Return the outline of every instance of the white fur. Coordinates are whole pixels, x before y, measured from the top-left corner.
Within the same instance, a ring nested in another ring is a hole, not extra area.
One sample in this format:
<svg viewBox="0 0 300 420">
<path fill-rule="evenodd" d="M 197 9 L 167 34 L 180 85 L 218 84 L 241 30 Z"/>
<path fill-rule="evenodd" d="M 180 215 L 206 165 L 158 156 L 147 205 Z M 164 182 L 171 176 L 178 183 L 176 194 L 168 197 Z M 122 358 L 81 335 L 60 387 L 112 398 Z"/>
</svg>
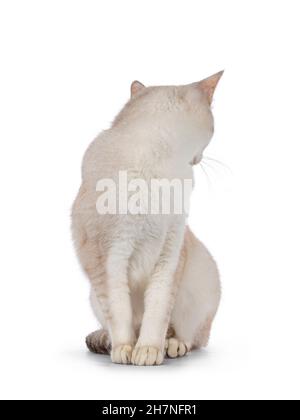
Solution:
<svg viewBox="0 0 300 420">
<path fill-rule="evenodd" d="M 117 182 L 119 170 L 126 170 L 130 179 L 141 178 L 150 183 L 152 178 L 181 179 L 193 179 L 192 163 L 199 160 L 213 133 L 213 120 L 210 108 L 209 83 L 217 84 L 211 78 L 205 81 L 186 86 L 172 87 L 146 87 L 136 82 L 131 89 L 133 96 L 118 116 L 110 129 L 102 133 L 89 147 L 84 157 L 82 169 L 82 184 L 73 207 L 72 220 L 74 241 L 81 263 L 91 282 L 91 300 L 94 311 L 102 326 L 109 331 L 112 348 L 111 357 L 115 363 L 132 363 L 140 365 L 162 364 L 164 351 L 171 357 L 182 355 L 194 347 L 206 345 L 211 323 L 216 313 L 220 297 L 220 285 L 216 265 L 204 247 L 185 226 L 185 215 L 99 215 L 96 210 L 97 191 L 95 187 L 99 179 L 110 178 Z M 173 328 L 175 336 L 166 341 L 168 326 Z"/>
</svg>

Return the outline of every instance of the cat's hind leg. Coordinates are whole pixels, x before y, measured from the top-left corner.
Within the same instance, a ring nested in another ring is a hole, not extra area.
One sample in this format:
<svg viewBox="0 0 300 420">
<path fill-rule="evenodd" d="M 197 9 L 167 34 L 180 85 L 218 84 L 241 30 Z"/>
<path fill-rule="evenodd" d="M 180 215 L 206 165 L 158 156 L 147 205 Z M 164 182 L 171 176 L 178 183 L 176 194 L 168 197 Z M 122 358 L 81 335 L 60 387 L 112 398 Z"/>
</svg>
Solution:
<svg viewBox="0 0 300 420">
<path fill-rule="evenodd" d="M 176 336 L 175 329 L 171 326 L 169 326 L 167 332 L 165 343 L 165 356 L 172 358 L 181 357 L 185 355 L 188 351 L 188 349 L 185 343 L 179 340 Z"/>
<path fill-rule="evenodd" d="M 165 343 L 165 355 L 170 358 L 174 358 L 181 357 L 185 356 L 192 348 L 199 348 L 206 347 L 208 344 L 212 323 L 212 321 L 208 319 L 204 325 L 200 325 L 197 330 L 193 335 L 193 339 L 188 339 L 188 336 L 186 334 L 187 342 L 184 341 L 177 337 L 174 329 L 172 327 L 173 335 L 167 335 Z"/>
<path fill-rule="evenodd" d="M 110 354 L 111 350 L 111 342 L 108 330 L 107 325 L 99 299 L 98 300 L 97 296 L 92 286 L 90 296 L 90 300 L 93 311 L 97 319 L 103 328 L 100 329 L 93 332 L 86 337 L 86 344 L 89 350 L 94 353 L 101 354 Z"/>
<path fill-rule="evenodd" d="M 175 337 L 171 337 L 166 339 L 165 346 L 165 354 L 170 358 L 175 358 L 185 356 L 188 351 L 186 344 L 182 341 Z"/>
<path fill-rule="evenodd" d="M 171 324 L 174 331 L 173 337 L 166 340 L 166 354 L 170 357 L 176 357 L 180 356 L 195 348 L 205 347 L 208 343 L 212 323 L 219 305 L 221 292 L 219 276 L 216 264 L 202 243 L 187 229 L 185 239 L 183 250 L 183 255 L 185 262 L 182 272 L 177 295 L 171 318 Z M 187 351 L 184 353 L 184 345 Z"/>
</svg>

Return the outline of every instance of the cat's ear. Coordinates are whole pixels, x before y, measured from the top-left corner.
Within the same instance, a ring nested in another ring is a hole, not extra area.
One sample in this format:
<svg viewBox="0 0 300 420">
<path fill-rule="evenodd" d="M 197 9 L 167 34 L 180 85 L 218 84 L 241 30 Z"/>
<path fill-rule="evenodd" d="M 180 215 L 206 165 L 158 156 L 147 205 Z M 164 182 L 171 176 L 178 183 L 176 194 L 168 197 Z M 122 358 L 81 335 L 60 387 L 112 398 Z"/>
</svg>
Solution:
<svg viewBox="0 0 300 420">
<path fill-rule="evenodd" d="M 133 81 L 131 85 L 131 89 L 130 87 L 131 93 L 131 97 L 135 96 L 139 91 L 145 88 L 145 87 L 141 82 L 137 81 Z"/>
<path fill-rule="evenodd" d="M 224 72 L 225 71 L 221 71 L 205 79 L 198 83 L 198 85 L 207 98 L 210 105 L 212 103 L 214 92 L 218 83 Z"/>
</svg>

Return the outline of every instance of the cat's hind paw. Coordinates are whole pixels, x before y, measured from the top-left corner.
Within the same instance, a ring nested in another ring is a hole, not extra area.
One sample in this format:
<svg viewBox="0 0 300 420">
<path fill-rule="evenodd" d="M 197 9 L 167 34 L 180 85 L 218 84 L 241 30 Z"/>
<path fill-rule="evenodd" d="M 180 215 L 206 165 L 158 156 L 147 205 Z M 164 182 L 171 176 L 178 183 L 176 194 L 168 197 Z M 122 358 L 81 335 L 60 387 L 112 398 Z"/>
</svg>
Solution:
<svg viewBox="0 0 300 420">
<path fill-rule="evenodd" d="M 166 355 L 170 358 L 174 358 L 181 357 L 187 354 L 188 350 L 187 346 L 184 342 L 180 341 L 176 338 L 168 338 L 170 339 L 166 339 L 165 346 L 165 351 Z"/>
<path fill-rule="evenodd" d="M 142 366 L 149 366 L 158 365 L 162 364 L 163 360 L 164 359 L 163 354 L 160 349 L 157 348 L 152 346 L 138 346 L 133 350 L 131 362 L 135 365 Z"/>
<path fill-rule="evenodd" d="M 131 345 L 120 345 L 118 346 L 113 348 L 111 352 L 111 359 L 113 363 L 122 364 L 130 364 L 131 362 L 132 350 L 133 350 Z"/>
</svg>

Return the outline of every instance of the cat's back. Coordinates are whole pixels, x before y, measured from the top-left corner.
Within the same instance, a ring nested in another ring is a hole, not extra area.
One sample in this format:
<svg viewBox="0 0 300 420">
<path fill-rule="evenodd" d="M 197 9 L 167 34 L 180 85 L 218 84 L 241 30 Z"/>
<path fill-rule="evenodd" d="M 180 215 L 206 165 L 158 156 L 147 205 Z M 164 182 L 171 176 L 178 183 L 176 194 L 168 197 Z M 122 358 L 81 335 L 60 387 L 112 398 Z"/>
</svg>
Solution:
<svg viewBox="0 0 300 420">
<path fill-rule="evenodd" d="M 130 149 L 130 145 L 124 136 L 111 130 L 107 130 L 99 134 L 96 139 L 94 139 L 87 149 L 84 155 L 82 165 L 82 175 L 83 181 L 95 181 L 95 177 L 99 179 L 106 177 L 112 177 L 118 170 L 126 169 L 132 165 L 134 158 L 132 151 Z"/>
<path fill-rule="evenodd" d="M 112 127 L 111 129 L 103 131 L 89 146 L 86 151 L 83 159 L 82 168 L 82 181 L 95 184 L 99 179 L 108 178 L 115 180 L 117 179 L 121 171 L 126 171 L 128 176 L 128 180 L 136 178 L 148 180 L 152 178 L 169 178 L 170 168 L 174 166 L 170 158 L 164 156 L 163 149 L 160 144 L 157 145 L 157 139 L 149 133 L 142 132 L 131 127 L 121 129 Z"/>
</svg>

